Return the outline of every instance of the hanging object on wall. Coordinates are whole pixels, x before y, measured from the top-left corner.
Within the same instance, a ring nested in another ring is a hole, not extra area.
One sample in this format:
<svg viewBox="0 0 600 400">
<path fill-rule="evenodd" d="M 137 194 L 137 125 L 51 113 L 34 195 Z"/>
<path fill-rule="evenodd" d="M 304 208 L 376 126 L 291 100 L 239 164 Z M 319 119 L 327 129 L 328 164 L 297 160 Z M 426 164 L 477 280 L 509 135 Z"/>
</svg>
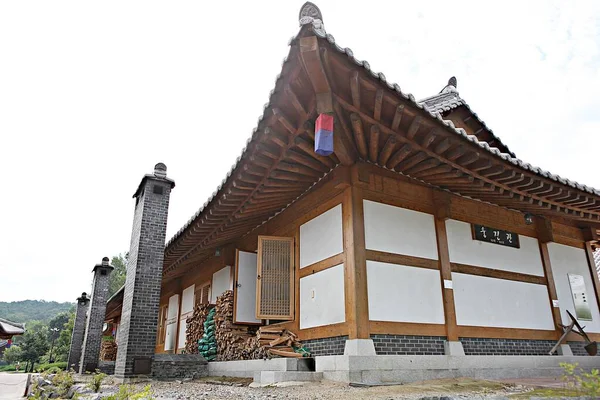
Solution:
<svg viewBox="0 0 600 400">
<path fill-rule="evenodd" d="M 513 232 L 492 228 L 476 224 L 471 224 L 472 230 L 473 239 L 476 240 L 511 247 L 516 248 L 520 248 L 519 235 Z"/>
<path fill-rule="evenodd" d="M 592 315 L 588 299 L 584 278 L 582 275 L 573 274 L 569 273 L 568 278 L 573 299 L 576 316 L 578 320 L 592 321 Z"/>
<path fill-rule="evenodd" d="M 322 156 L 327 156 L 333 153 L 334 149 L 333 142 L 333 116 L 326 114 L 320 114 L 316 121 L 315 128 L 315 145 L 314 152 Z"/>
</svg>

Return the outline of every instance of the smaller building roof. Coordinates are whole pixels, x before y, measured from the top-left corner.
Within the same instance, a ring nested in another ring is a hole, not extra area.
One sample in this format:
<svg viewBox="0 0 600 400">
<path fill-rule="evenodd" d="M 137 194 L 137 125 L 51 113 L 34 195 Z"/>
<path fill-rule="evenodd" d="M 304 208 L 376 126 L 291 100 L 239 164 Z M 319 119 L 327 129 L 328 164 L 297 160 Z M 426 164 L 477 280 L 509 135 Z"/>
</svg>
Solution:
<svg viewBox="0 0 600 400">
<path fill-rule="evenodd" d="M 10 339 L 12 336 L 24 334 L 25 328 L 23 324 L 13 322 L 0 318 L 0 339 Z"/>
</svg>

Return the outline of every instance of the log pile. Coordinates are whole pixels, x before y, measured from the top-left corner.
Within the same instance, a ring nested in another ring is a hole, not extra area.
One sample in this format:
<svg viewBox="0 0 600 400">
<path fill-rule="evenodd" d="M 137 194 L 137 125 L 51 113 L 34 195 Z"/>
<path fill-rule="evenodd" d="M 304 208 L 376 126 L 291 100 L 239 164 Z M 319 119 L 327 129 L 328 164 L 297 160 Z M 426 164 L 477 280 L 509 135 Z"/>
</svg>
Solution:
<svg viewBox="0 0 600 400">
<path fill-rule="evenodd" d="M 303 347 L 296 334 L 286 329 L 278 329 L 274 327 L 265 326 L 260 328 L 257 333 L 257 338 L 261 347 L 267 350 L 268 354 L 271 356 L 276 356 L 298 358 L 311 356 Z"/>
<path fill-rule="evenodd" d="M 101 346 L 100 356 L 100 360 L 107 361 L 116 361 L 117 353 L 117 345 L 115 341 L 113 340 L 103 340 Z"/>
<path fill-rule="evenodd" d="M 233 319 L 233 312 L 234 302 L 233 293 L 230 289 L 217 298 L 216 307 L 215 323 L 216 327 L 216 337 L 218 353 L 218 360 L 223 361 L 253 359 L 263 358 L 265 354 L 256 341 L 256 329 L 251 326 L 234 324 Z"/>
<path fill-rule="evenodd" d="M 198 304 L 194 309 L 192 316 L 186 320 L 186 340 L 185 353 L 190 354 L 198 354 L 198 342 L 202 337 L 204 333 L 204 322 L 205 322 L 211 306 L 207 304 Z"/>
</svg>

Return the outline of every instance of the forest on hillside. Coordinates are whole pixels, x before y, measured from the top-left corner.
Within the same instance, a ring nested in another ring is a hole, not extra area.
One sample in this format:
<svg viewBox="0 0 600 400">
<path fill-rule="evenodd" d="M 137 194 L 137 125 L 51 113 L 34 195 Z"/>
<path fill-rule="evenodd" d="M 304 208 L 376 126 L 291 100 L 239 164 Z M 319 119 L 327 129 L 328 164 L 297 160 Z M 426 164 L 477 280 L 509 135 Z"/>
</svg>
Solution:
<svg viewBox="0 0 600 400">
<path fill-rule="evenodd" d="M 0 302 L 0 318 L 6 319 L 18 323 L 25 323 L 33 321 L 37 321 L 48 322 L 59 314 L 70 310 L 74 307 L 74 303 L 65 302 L 61 303 L 53 301 L 35 300 L 23 300 L 25 301 L 5 302 Z"/>
</svg>

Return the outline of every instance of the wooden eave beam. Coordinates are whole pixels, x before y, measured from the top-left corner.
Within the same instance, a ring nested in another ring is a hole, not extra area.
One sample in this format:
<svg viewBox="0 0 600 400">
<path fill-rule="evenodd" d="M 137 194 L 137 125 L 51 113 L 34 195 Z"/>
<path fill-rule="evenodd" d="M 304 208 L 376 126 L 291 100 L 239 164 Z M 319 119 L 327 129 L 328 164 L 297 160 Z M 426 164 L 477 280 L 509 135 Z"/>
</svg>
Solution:
<svg viewBox="0 0 600 400">
<path fill-rule="evenodd" d="M 333 104 L 330 84 L 322 64 L 317 36 L 304 37 L 299 40 L 300 52 L 300 58 L 316 95 L 316 106 L 318 114 L 333 112 Z"/>
</svg>

